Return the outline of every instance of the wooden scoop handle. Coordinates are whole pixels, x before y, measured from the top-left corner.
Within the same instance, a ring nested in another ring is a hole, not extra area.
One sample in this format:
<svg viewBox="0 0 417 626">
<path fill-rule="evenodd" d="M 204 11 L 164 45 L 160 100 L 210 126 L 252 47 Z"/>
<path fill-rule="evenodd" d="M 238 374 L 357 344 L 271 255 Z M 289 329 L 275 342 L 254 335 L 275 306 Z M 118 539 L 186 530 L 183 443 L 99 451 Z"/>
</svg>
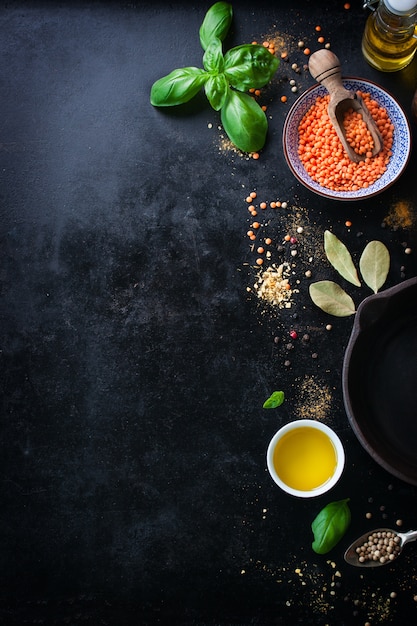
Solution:
<svg viewBox="0 0 417 626">
<path fill-rule="evenodd" d="M 309 69 L 310 73 L 315 80 L 325 86 L 331 97 L 339 100 L 347 98 L 352 98 L 353 94 L 348 90 L 343 87 L 341 72 L 341 65 L 337 56 L 329 50 L 323 48 L 313 53 L 309 60 Z"/>
</svg>

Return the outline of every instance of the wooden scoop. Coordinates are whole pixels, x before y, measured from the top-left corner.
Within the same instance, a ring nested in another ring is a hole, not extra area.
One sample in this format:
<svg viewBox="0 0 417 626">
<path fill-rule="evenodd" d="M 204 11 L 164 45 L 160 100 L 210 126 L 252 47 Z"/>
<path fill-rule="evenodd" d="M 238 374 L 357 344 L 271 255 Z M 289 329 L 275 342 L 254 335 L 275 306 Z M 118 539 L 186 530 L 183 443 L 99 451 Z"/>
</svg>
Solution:
<svg viewBox="0 0 417 626">
<path fill-rule="evenodd" d="M 309 60 L 309 71 L 313 78 L 326 87 L 330 95 L 330 101 L 328 107 L 328 113 L 331 121 L 350 159 L 355 162 L 365 159 L 365 155 L 361 155 L 357 154 L 347 141 L 343 124 L 344 115 L 348 109 L 352 109 L 360 113 L 373 139 L 374 145 L 372 152 L 372 157 L 379 153 L 382 147 L 382 138 L 375 122 L 359 94 L 348 90 L 343 85 L 341 75 L 341 67 L 340 62 L 337 56 L 329 50 L 323 48 L 313 53 Z"/>
</svg>

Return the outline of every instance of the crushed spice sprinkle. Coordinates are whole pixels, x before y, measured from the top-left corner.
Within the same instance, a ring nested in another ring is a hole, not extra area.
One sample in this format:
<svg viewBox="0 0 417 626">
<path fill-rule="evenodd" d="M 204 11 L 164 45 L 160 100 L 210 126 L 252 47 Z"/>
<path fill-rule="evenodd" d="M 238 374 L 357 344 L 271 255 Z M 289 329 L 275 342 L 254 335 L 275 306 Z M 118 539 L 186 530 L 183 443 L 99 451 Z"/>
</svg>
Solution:
<svg viewBox="0 0 417 626">
<path fill-rule="evenodd" d="M 260 271 L 257 276 L 257 280 L 254 286 L 255 292 L 259 298 L 270 305 L 282 308 L 291 308 L 292 302 L 293 290 L 289 282 L 289 278 L 291 270 L 289 264 L 285 262 L 279 265 L 273 263 L 264 270 Z"/>
</svg>

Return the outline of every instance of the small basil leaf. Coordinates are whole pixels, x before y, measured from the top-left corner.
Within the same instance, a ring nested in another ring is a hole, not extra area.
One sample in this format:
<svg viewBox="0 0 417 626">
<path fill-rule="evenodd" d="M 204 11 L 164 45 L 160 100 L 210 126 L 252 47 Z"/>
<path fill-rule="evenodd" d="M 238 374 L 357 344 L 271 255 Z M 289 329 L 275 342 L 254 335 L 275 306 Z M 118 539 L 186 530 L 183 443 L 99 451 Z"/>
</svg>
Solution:
<svg viewBox="0 0 417 626">
<path fill-rule="evenodd" d="M 359 267 L 364 281 L 376 294 L 386 281 L 390 265 L 390 257 L 389 252 L 385 245 L 379 241 L 371 241 L 366 246 L 362 254 L 359 263 Z"/>
<path fill-rule="evenodd" d="M 207 49 L 212 39 L 216 37 L 222 41 L 224 40 L 229 30 L 231 24 L 233 12 L 231 4 L 224 2 L 217 2 L 208 10 L 199 31 L 200 42 L 203 50 Z"/>
<path fill-rule="evenodd" d="M 309 293 L 313 302 L 326 313 L 339 317 L 346 317 L 355 314 L 355 305 L 352 298 L 337 284 L 332 281 L 324 280 L 313 283 L 309 286 Z"/>
<path fill-rule="evenodd" d="M 225 73 L 228 80 L 233 87 L 241 91 L 245 91 L 251 88 L 260 88 L 267 84 L 273 76 L 279 65 L 279 60 L 263 46 L 254 44 L 245 44 L 231 49 L 227 51 L 224 57 L 224 63 Z"/>
<path fill-rule="evenodd" d="M 284 401 L 285 397 L 284 392 L 282 391 L 274 391 L 268 399 L 264 402 L 263 407 L 264 409 L 276 408 L 282 405 Z"/>
<path fill-rule="evenodd" d="M 314 540 L 312 544 L 313 551 L 319 554 L 325 554 L 331 550 L 340 540 L 348 529 L 351 519 L 351 513 L 348 504 L 349 498 L 343 500 L 330 503 L 321 510 L 313 521 L 311 526 L 314 536 Z"/>
<path fill-rule="evenodd" d="M 255 100 L 247 94 L 233 90 L 229 88 L 227 97 L 221 111 L 221 121 L 225 131 L 232 142 L 237 148 L 245 152 L 255 152 L 261 149 L 264 145 L 268 128 L 267 121 L 265 114 Z"/>
<path fill-rule="evenodd" d="M 219 75 L 209 76 L 209 77 L 205 85 L 205 92 L 210 104 L 214 110 L 219 111 L 223 106 L 228 94 L 228 85 L 224 74 L 217 74 Z"/>
<path fill-rule="evenodd" d="M 215 72 L 219 73 L 223 72 L 224 61 L 223 56 L 222 48 L 222 44 L 219 38 L 215 37 L 210 43 L 205 52 L 203 58 L 203 64 L 205 69 L 209 72 Z"/>
<path fill-rule="evenodd" d="M 202 69 L 194 67 L 187 67 L 176 69 L 166 76 L 158 80 L 152 85 L 150 97 L 151 104 L 155 106 L 172 106 L 182 104 L 187 102 L 197 94 L 208 78 L 209 74 Z"/>
<path fill-rule="evenodd" d="M 359 278 L 350 253 L 344 243 L 339 240 L 332 232 L 326 230 L 324 234 L 324 247 L 327 258 L 331 264 L 342 277 L 356 286 L 360 287 L 361 285 Z"/>
</svg>

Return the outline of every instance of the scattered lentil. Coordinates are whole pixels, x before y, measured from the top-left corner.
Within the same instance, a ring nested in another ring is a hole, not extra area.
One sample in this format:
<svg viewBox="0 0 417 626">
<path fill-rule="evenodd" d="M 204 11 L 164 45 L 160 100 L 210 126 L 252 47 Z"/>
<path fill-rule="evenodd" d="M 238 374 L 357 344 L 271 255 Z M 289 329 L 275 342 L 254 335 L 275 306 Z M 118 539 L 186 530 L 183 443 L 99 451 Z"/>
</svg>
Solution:
<svg viewBox="0 0 417 626">
<path fill-rule="evenodd" d="M 411 248 L 407 247 L 404 251 L 407 255 L 411 254 L 412 250 Z"/>
<path fill-rule="evenodd" d="M 281 203 L 281 208 L 286 209 L 288 205 L 287 202 L 285 202 L 285 201 Z"/>
</svg>

